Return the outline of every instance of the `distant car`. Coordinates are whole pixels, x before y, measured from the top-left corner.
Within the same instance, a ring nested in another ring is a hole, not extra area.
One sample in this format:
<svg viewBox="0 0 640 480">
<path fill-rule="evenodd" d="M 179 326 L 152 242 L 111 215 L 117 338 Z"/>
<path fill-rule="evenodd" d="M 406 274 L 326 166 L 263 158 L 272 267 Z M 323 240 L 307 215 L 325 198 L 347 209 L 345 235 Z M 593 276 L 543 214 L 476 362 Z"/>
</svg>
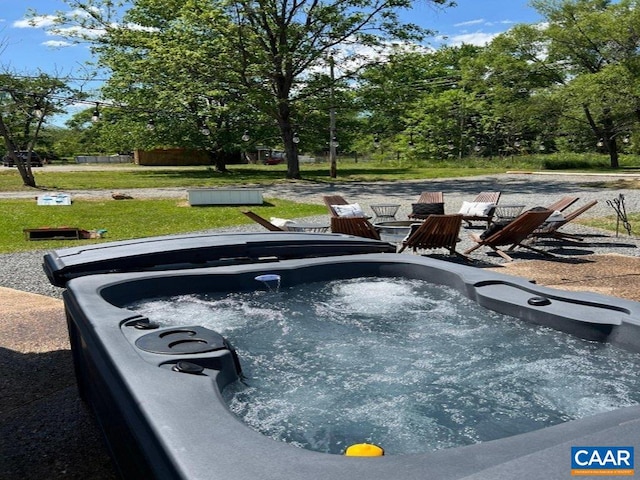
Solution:
<svg viewBox="0 0 640 480">
<path fill-rule="evenodd" d="M 265 159 L 265 164 L 270 165 L 276 165 L 285 162 L 286 158 L 286 154 L 283 152 L 276 151 L 272 151 Z"/>
<path fill-rule="evenodd" d="M 39 155 L 42 160 L 44 164 L 49 164 L 55 161 L 57 162 L 61 160 L 61 158 L 57 155 L 53 153 L 49 152 L 39 152 Z"/>
<path fill-rule="evenodd" d="M 36 167 L 42 167 L 43 163 L 41 157 L 35 152 L 31 152 L 31 166 Z M 14 159 L 7 153 L 3 158 L 3 166 L 7 167 L 11 167 L 15 166 Z M 20 157 L 26 164 L 28 158 L 29 152 L 25 151 L 18 151 L 20 152 L 15 152 L 16 156 Z"/>
</svg>

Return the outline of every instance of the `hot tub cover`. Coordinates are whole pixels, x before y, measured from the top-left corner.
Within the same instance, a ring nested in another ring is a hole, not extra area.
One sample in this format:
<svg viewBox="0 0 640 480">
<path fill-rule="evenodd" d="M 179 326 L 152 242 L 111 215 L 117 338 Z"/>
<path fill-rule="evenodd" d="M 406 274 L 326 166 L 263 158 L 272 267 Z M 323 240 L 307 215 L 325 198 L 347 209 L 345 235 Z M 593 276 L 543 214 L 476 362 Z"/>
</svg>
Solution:
<svg viewBox="0 0 640 480">
<path fill-rule="evenodd" d="M 299 233 L 293 232 L 271 232 L 265 233 L 203 234 L 161 236 L 60 249 L 45 255 L 43 266 L 49 280 L 55 286 L 64 287 L 70 279 L 82 276 L 103 273 L 118 273 L 140 271 L 182 269 L 231 264 L 264 262 L 277 260 L 372 253 L 393 253 L 397 250 L 393 244 L 376 240 L 338 234 Z"/>
</svg>

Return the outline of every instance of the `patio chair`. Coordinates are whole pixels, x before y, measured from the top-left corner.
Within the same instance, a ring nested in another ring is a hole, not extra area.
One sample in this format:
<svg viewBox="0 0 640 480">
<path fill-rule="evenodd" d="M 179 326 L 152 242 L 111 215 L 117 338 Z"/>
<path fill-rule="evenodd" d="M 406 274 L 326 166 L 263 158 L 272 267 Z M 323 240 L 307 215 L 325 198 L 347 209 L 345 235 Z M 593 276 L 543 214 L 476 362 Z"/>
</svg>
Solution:
<svg viewBox="0 0 640 480">
<path fill-rule="evenodd" d="M 331 233 L 341 233 L 355 236 L 380 240 L 380 235 L 373 225 L 365 217 L 339 217 L 331 217 Z"/>
<path fill-rule="evenodd" d="M 472 226 L 472 221 L 483 221 L 487 222 L 487 229 L 490 225 L 495 211 L 495 206 L 499 201 L 502 192 L 494 191 L 496 192 L 483 191 L 485 192 L 480 192 L 472 202 L 464 202 L 459 213 L 463 215 L 462 220 L 467 223 L 468 226 Z"/>
<path fill-rule="evenodd" d="M 266 219 L 251 211 L 242 211 L 242 213 L 257 223 L 261 225 L 270 231 L 286 231 L 286 229 L 277 226 L 272 223 Z"/>
<path fill-rule="evenodd" d="M 560 211 L 560 212 L 564 210 L 579 200 L 579 197 L 571 196 L 566 196 L 553 203 L 545 207 L 553 211 Z"/>
<path fill-rule="evenodd" d="M 459 234 L 462 222 L 462 214 L 439 215 L 434 214 L 428 217 L 421 224 L 412 225 L 412 230 L 403 241 L 398 253 L 400 253 L 409 247 L 415 252 L 420 249 L 428 249 L 445 248 L 449 250 L 450 255 L 458 255 L 466 258 L 464 255 L 456 251 L 456 245 L 459 240 Z"/>
<path fill-rule="evenodd" d="M 329 211 L 331 217 L 335 217 L 346 216 L 353 217 L 353 216 L 365 218 L 372 218 L 364 213 L 359 204 L 355 203 L 351 204 L 343 197 L 339 195 L 331 195 L 329 196 L 322 196 L 323 200 Z M 340 207 L 343 207 L 343 212 L 339 211 Z"/>
<path fill-rule="evenodd" d="M 339 215 L 333 207 L 335 205 L 348 205 L 349 203 L 345 198 L 339 195 L 332 195 L 328 196 L 322 196 L 323 200 L 328 209 L 331 216 L 334 217 L 338 217 Z"/>
<path fill-rule="evenodd" d="M 533 231 L 530 237 L 534 239 L 543 238 L 552 238 L 561 240 L 578 241 L 583 241 L 583 238 L 577 235 L 558 231 L 561 227 L 572 221 L 579 216 L 598 203 L 597 200 L 593 200 L 580 207 L 564 215 L 563 219 L 559 221 L 550 221 L 543 223 L 540 227 Z"/>
<path fill-rule="evenodd" d="M 416 203 L 412 203 L 412 211 L 408 216 L 409 219 L 424 220 L 430 215 L 435 214 L 444 215 L 444 197 L 443 192 L 422 192 Z"/>
<path fill-rule="evenodd" d="M 529 238 L 533 231 L 540 227 L 553 212 L 547 209 L 542 210 L 530 210 L 523 213 L 514 220 L 499 230 L 483 239 L 479 235 L 475 234 L 469 235 L 477 244 L 463 252 L 468 254 L 481 247 L 486 246 L 492 249 L 507 261 L 513 261 L 513 259 L 499 247 L 509 245 L 508 251 L 514 250 L 517 247 L 522 247 L 550 257 L 554 257 L 547 252 L 522 243 L 524 241 Z"/>
</svg>

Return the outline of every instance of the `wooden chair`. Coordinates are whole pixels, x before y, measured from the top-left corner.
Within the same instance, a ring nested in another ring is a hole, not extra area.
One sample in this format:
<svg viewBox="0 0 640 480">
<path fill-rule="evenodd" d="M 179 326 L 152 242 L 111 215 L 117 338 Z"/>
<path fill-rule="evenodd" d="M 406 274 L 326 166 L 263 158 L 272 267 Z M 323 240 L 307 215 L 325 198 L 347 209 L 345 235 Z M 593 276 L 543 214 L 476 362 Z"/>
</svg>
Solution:
<svg viewBox="0 0 640 480">
<path fill-rule="evenodd" d="M 560 221 L 550 222 L 545 223 L 531 233 L 531 237 L 535 239 L 540 238 L 552 238 L 562 240 L 578 241 L 583 241 L 583 238 L 577 235 L 557 231 L 563 226 L 570 222 L 598 203 L 597 200 L 592 200 L 584 205 L 564 215 L 564 219 Z"/>
<path fill-rule="evenodd" d="M 380 240 L 380 235 L 373 225 L 365 218 L 361 217 L 335 217 L 331 217 L 331 233 L 341 233 L 355 236 Z"/>
<path fill-rule="evenodd" d="M 435 214 L 444 214 L 444 197 L 443 192 L 422 192 L 416 203 L 412 204 L 412 211 L 408 216 L 409 219 L 424 220 L 430 215 Z"/>
<path fill-rule="evenodd" d="M 513 260 L 510 256 L 498 247 L 508 245 L 509 252 L 517 247 L 523 247 L 544 255 L 552 257 L 552 255 L 544 251 L 523 243 L 536 229 L 540 227 L 553 212 L 553 211 L 545 209 L 536 211 L 533 210 L 524 212 L 514 220 L 499 230 L 483 239 L 479 236 L 475 234 L 469 235 L 477 244 L 465 251 L 464 254 L 468 254 L 481 247 L 486 246 L 492 249 L 508 262 Z"/>
<path fill-rule="evenodd" d="M 335 210 L 332 206 L 335 205 L 347 205 L 349 204 L 343 196 L 337 195 L 332 195 L 330 196 L 322 196 L 323 200 L 328 209 L 331 216 L 333 217 L 337 217 L 339 216 Z"/>
<path fill-rule="evenodd" d="M 579 200 L 579 197 L 571 196 L 566 196 L 561 198 L 557 201 L 547 206 L 548 209 L 554 211 L 562 211 L 564 210 Z"/>
<path fill-rule="evenodd" d="M 444 197 L 443 192 L 422 192 L 418 199 L 416 203 L 444 203 Z"/>
<path fill-rule="evenodd" d="M 242 211 L 242 213 L 257 223 L 261 225 L 270 231 L 286 231 L 285 229 L 277 226 L 272 223 L 264 218 L 255 213 L 251 211 Z"/>
<path fill-rule="evenodd" d="M 417 227 L 411 231 L 407 238 L 402 241 L 402 245 L 398 253 L 404 251 L 407 247 L 412 249 L 414 252 L 420 249 L 429 249 L 444 248 L 448 249 L 450 254 L 454 255 L 465 256 L 456 251 L 456 245 L 459 240 L 459 236 L 462 220 L 462 215 L 458 214 L 444 215 L 438 215 L 434 214 L 425 219 L 421 224 L 417 224 Z"/>
<path fill-rule="evenodd" d="M 498 203 L 502 192 L 495 192 L 485 191 L 479 193 L 473 201 L 473 203 L 490 203 L 494 205 Z M 487 227 L 489 227 L 491 223 L 493 216 L 495 208 L 493 208 L 485 215 L 475 215 L 463 214 L 463 220 L 469 225 L 467 226 L 472 226 L 472 221 L 483 221 L 487 222 Z"/>
</svg>

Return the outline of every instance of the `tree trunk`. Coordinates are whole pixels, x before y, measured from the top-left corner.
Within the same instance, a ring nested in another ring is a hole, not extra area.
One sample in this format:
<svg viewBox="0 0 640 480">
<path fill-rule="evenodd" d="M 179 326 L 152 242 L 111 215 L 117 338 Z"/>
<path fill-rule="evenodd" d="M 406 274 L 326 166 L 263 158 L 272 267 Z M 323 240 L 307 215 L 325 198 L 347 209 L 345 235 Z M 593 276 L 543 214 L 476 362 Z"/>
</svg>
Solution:
<svg viewBox="0 0 640 480">
<path fill-rule="evenodd" d="M 286 177 L 289 179 L 299 179 L 301 178 L 299 166 L 299 162 L 297 150 L 297 146 L 293 141 L 294 133 L 291 125 L 289 105 L 284 101 L 280 102 L 278 119 L 280 131 L 285 150 L 287 162 L 287 173 Z"/>
<path fill-rule="evenodd" d="M 215 170 L 222 173 L 226 173 L 228 171 L 226 167 L 226 160 L 224 155 L 221 155 L 219 151 L 215 152 L 208 149 L 207 153 L 210 161 L 212 165 L 214 165 Z"/>
<path fill-rule="evenodd" d="M 0 115 L 0 134 L 4 138 L 7 154 L 11 156 L 21 176 L 24 185 L 36 188 L 36 183 L 35 178 L 31 169 L 30 160 L 28 159 L 26 165 L 23 161 L 21 156 L 16 155 L 16 146 L 12 140 L 3 118 Z"/>
<path fill-rule="evenodd" d="M 605 109 L 605 116 L 603 120 L 604 132 L 603 138 L 604 142 L 610 157 L 610 164 L 611 168 L 615 169 L 619 169 L 619 161 L 616 138 L 615 136 L 613 119 L 611 117 L 609 109 Z"/>
<path fill-rule="evenodd" d="M 620 168 L 619 161 L 619 157 L 617 148 L 617 144 L 615 138 L 613 138 L 608 142 L 607 147 L 609 152 L 610 160 L 610 164 L 611 168 L 616 169 Z"/>
<path fill-rule="evenodd" d="M 583 108 L 588 122 L 597 139 L 601 139 L 609 155 L 611 168 L 615 169 L 619 169 L 619 159 L 616 142 L 613 129 L 613 121 L 610 115 L 605 110 L 605 116 L 603 121 L 604 129 L 599 129 L 589 109 L 588 105 L 583 104 Z"/>
</svg>

